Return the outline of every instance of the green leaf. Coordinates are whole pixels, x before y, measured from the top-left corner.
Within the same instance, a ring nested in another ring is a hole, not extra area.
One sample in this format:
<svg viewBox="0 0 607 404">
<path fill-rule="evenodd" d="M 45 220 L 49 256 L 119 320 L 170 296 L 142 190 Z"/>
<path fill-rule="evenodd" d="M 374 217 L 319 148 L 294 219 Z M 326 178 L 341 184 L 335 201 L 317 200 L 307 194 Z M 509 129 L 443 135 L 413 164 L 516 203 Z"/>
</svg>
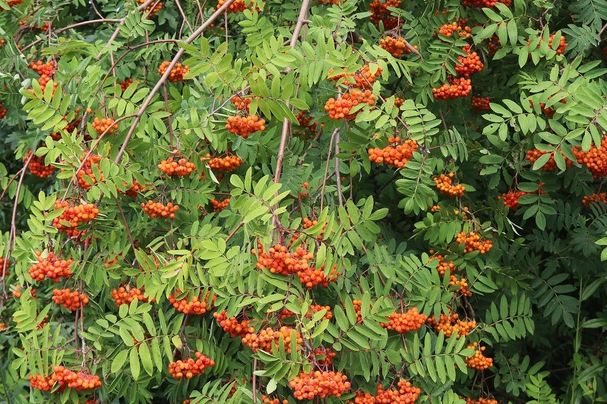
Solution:
<svg viewBox="0 0 607 404">
<path fill-rule="evenodd" d="M 116 355 L 112 361 L 111 366 L 111 373 L 118 373 L 123 367 L 126 361 L 127 357 L 129 353 L 129 350 L 125 350 L 121 351 Z"/>
<path fill-rule="evenodd" d="M 129 354 L 130 370 L 134 380 L 138 380 L 140 373 L 140 365 L 139 356 L 137 351 L 137 347 L 133 347 L 132 349 L 131 347 Z"/>
</svg>

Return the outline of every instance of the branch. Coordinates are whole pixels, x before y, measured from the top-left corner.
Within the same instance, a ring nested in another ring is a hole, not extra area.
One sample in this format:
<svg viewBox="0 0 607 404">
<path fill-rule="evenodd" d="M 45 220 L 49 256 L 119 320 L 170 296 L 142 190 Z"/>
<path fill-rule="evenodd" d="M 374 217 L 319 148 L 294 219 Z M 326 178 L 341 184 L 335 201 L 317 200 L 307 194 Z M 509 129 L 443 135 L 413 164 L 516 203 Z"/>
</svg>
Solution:
<svg viewBox="0 0 607 404">
<path fill-rule="evenodd" d="M 165 72 L 150 92 L 137 112 L 134 120 L 130 127 L 118 153 L 115 159 L 116 164 L 120 161 L 133 134 L 143 114 L 151 102 L 155 95 L 166 81 L 172 70 L 179 60 L 185 51 L 183 48 L 180 48 L 172 60 Z M 228 0 L 219 8 L 195 31 L 185 40 L 185 43 L 189 44 L 202 34 L 207 27 L 212 24 L 214 20 L 218 18 L 235 0 Z"/>
<path fill-rule="evenodd" d="M 275 184 L 279 182 L 281 176 L 284 157 L 290 125 L 288 118 L 283 119 L 281 138 L 277 158 L 274 180 Z M 304 23 L 306 22 L 306 17 L 309 6 L 309 0 L 303 0 L 301 6 L 297 22 L 290 41 L 289 45 L 292 49 L 297 41 Z M 287 69 L 288 72 L 291 69 Z M 287 103 L 286 102 L 288 108 L 288 101 Z"/>
<path fill-rule="evenodd" d="M 336 181 L 339 205 L 343 207 L 343 198 L 342 193 L 341 178 L 339 170 L 339 159 L 338 155 L 340 152 L 339 141 L 340 143 L 340 133 L 338 128 L 335 134 L 335 154 L 334 158 L 335 160 L 334 165 Z"/>
<path fill-rule="evenodd" d="M 109 47 L 114 40 L 115 40 L 119 33 L 122 26 L 126 21 L 127 16 L 123 17 L 118 24 L 117 28 L 115 30 L 112 34 L 105 47 L 97 54 L 96 58 L 98 61 L 102 55 L 104 50 Z M 137 7 L 138 12 L 146 9 L 154 0 L 147 0 L 146 2 Z"/>
<path fill-rule="evenodd" d="M 328 177 L 329 162 L 330 160 L 331 154 L 333 147 L 333 143 L 337 134 L 339 133 L 339 128 L 336 128 L 333 132 L 331 136 L 327 156 L 323 178 L 323 180 L 320 191 L 320 209 L 322 212 L 324 201 L 324 193 L 326 184 Z"/>
<path fill-rule="evenodd" d="M 121 23 L 122 19 L 114 19 L 103 18 L 99 19 L 84 21 L 72 24 L 62 28 L 58 29 L 52 33 L 56 35 L 68 30 L 71 29 L 82 26 L 100 23 Z M 44 38 L 40 38 L 30 43 L 22 48 L 21 51 L 24 51 L 36 45 L 44 40 Z"/>
<path fill-rule="evenodd" d="M 30 163 L 34 156 L 33 151 L 25 162 L 19 178 L 14 198 L 11 220 L 9 239 L 7 245 L 5 257 L 2 268 L 1 278 L 3 297 L 2 301 L 7 298 L 5 277 L 9 259 L 12 249 L 14 248 L 17 230 L 16 227 L 16 217 L 20 194 L 21 189 L 25 174 Z"/>
</svg>

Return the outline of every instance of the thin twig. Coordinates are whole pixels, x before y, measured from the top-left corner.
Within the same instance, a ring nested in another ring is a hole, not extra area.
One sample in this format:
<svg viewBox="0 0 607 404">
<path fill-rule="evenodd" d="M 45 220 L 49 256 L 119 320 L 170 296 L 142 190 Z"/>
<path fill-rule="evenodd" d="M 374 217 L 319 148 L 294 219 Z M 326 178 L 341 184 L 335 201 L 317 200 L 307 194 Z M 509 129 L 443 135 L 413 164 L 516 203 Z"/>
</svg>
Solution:
<svg viewBox="0 0 607 404">
<path fill-rule="evenodd" d="M 125 23 L 128 15 L 127 13 L 127 16 L 123 17 L 119 22 L 117 27 L 109 39 L 105 47 L 100 51 L 99 52 L 96 57 L 97 60 L 101 58 L 103 51 L 111 45 L 118 35 L 120 31 L 120 29 Z M 145 3 L 144 3 L 137 7 L 137 10 L 140 11 L 145 10 L 151 3 L 155 1 L 156 0 L 146 0 Z"/>
<path fill-rule="evenodd" d="M 339 159 L 338 155 L 340 152 L 339 141 L 340 143 L 340 132 L 337 128 L 335 135 L 335 153 L 334 160 L 335 168 L 334 166 L 336 180 L 337 190 L 339 205 L 343 207 L 343 198 L 342 193 L 341 178 L 339 170 Z"/>
<path fill-rule="evenodd" d="M 257 358 L 254 358 L 253 363 L 252 381 L 252 385 L 253 403 L 255 404 L 257 403 L 257 399 L 256 372 L 257 362 Z"/>
<path fill-rule="evenodd" d="M 324 202 L 324 192 L 328 176 L 329 163 L 333 147 L 333 143 L 336 135 L 339 131 L 339 128 L 336 128 L 333 132 L 331 136 L 328 151 L 324 174 L 323 177 L 323 181 L 321 186 L 320 199 L 321 199 L 320 204 L 320 211 L 322 211 Z"/>
<path fill-rule="evenodd" d="M 280 182 L 285 151 L 289 132 L 290 132 L 290 122 L 287 117 L 283 121 L 280 143 L 277 158 L 274 180 L 275 183 Z M 290 40 L 289 45 L 293 49 L 296 44 L 303 26 L 306 21 L 306 17 L 309 6 L 309 0 L 303 0 L 300 9 L 296 25 Z M 289 108 L 288 101 L 285 105 Z"/>
<path fill-rule="evenodd" d="M 227 237 L 225 241 L 227 243 L 236 233 L 244 224 L 244 222 L 240 222 L 237 227 L 234 228 Z"/>
<path fill-rule="evenodd" d="M 34 156 L 34 153 L 32 152 L 28 159 L 25 161 L 23 169 L 19 178 L 15 194 L 11 218 L 10 231 L 6 252 L 2 270 L 2 284 L 3 296 L 5 300 L 7 298 L 6 289 L 5 277 L 8 261 L 15 244 L 16 235 L 17 231 L 16 226 L 16 217 L 20 194 L 26 170 Z"/>
<path fill-rule="evenodd" d="M 167 122 L 169 130 L 171 147 L 175 148 L 175 137 L 173 128 L 172 123 L 172 117 L 170 114 L 167 118 Z M 162 91 L 165 105 L 165 109 L 168 111 L 169 110 L 168 93 L 166 83 L 164 83 L 162 87 Z M 179 146 L 177 141 L 177 148 L 179 148 Z"/>
<path fill-rule="evenodd" d="M 192 33 L 193 29 L 181 5 L 179 0 L 176 0 L 175 2 L 180 13 L 184 21 Z"/>
<path fill-rule="evenodd" d="M 115 19 L 101 18 L 99 19 L 84 21 L 72 24 L 54 31 L 54 34 L 57 35 L 65 31 L 82 26 L 101 23 L 119 23 L 123 20 L 119 19 Z M 36 40 L 21 48 L 22 52 L 36 45 L 45 39 L 41 38 Z"/>
<path fill-rule="evenodd" d="M 126 150 L 127 145 L 131 138 L 142 116 L 154 97 L 161 87 L 166 81 L 172 70 L 182 56 L 185 52 L 185 48 L 180 48 L 167 68 L 165 72 L 150 92 L 135 115 L 135 118 L 127 134 L 115 159 L 117 164 L 121 159 Z M 202 34 L 206 28 L 232 4 L 234 0 L 228 0 L 219 8 L 194 32 L 185 40 L 185 43 L 189 44 Z"/>
</svg>

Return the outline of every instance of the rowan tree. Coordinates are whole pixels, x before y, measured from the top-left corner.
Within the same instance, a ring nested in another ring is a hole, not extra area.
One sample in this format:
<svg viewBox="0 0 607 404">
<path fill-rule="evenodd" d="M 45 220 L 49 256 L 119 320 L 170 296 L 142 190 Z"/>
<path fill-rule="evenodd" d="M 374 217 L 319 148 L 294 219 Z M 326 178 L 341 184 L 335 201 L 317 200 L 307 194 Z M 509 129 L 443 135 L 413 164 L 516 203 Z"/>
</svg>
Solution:
<svg viewBox="0 0 607 404">
<path fill-rule="evenodd" d="M 606 275 L 607 243 L 607 148 L 606 70 L 607 0 L 447 0 L 425 1 L 377 0 L 91 0 L 0 0 L 0 398 L 9 403 L 399 403 L 598 403 L 607 401 Z"/>
</svg>

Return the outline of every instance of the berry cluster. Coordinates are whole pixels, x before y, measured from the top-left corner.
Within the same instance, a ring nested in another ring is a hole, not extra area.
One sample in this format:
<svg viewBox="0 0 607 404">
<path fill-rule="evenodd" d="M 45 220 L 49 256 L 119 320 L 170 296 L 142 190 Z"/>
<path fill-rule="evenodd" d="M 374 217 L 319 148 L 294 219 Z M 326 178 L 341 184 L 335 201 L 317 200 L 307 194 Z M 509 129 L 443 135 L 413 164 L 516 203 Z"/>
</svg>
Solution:
<svg viewBox="0 0 607 404">
<path fill-rule="evenodd" d="M 415 403 L 421 394 L 421 389 L 412 385 L 408 380 L 400 379 L 397 385 L 399 390 L 393 389 L 384 390 L 381 384 L 377 384 L 377 394 L 374 396 L 369 393 L 358 392 L 354 400 L 354 404 L 381 404 L 388 403 L 411 404 Z"/>
<path fill-rule="evenodd" d="M 554 159 L 552 152 L 541 151 L 537 149 L 532 149 L 526 152 L 526 159 L 532 163 L 533 163 L 546 153 L 550 153 L 551 155 L 549 159 L 541 168 L 541 170 L 546 171 L 553 171 L 556 167 L 556 163 Z"/>
<path fill-rule="evenodd" d="M 16 285 L 12 292 L 12 296 L 17 299 L 21 297 L 23 292 L 20 285 Z M 37 294 L 37 289 L 32 287 L 24 289 L 27 291 L 28 290 L 30 291 L 30 295 L 34 298 L 36 298 Z"/>
<path fill-rule="evenodd" d="M 146 13 L 147 17 L 152 17 L 158 14 L 164 7 L 164 3 L 160 1 L 154 0 L 151 4 L 147 6 L 145 10 L 145 15 Z M 146 0 L 137 0 L 137 2 L 141 5 L 146 3 Z"/>
<path fill-rule="evenodd" d="M 311 304 L 308 311 L 305 315 L 305 317 L 310 319 L 313 317 L 314 313 L 326 310 L 326 314 L 322 317 L 329 320 L 333 318 L 333 315 L 330 306 L 324 306 L 316 304 Z M 295 313 L 285 308 L 280 311 L 279 316 L 279 320 L 283 320 L 295 317 Z"/>
<path fill-rule="evenodd" d="M 28 272 L 34 281 L 42 281 L 45 279 L 50 279 L 55 282 L 59 282 L 61 278 L 68 278 L 72 276 L 72 273 L 70 267 L 75 260 L 70 259 L 66 260 L 59 259 L 52 251 L 45 258 L 41 254 L 37 254 L 38 262 L 33 265 L 29 268 Z"/>
<path fill-rule="evenodd" d="M 99 377 L 83 371 L 75 372 L 65 368 L 64 366 L 55 366 L 51 377 L 52 381 L 57 383 L 61 387 L 65 387 L 79 391 L 93 390 L 101 387 L 102 385 Z"/>
<path fill-rule="evenodd" d="M 98 216 L 99 210 L 94 204 L 84 204 L 72 206 L 66 201 L 56 201 L 54 206 L 57 211 L 63 209 L 61 215 L 53 219 L 53 226 L 59 230 L 66 233 L 69 237 L 76 238 L 81 236 L 86 233 L 86 230 L 77 230 L 78 226 L 92 221 Z"/>
<path fill-rule="evenodd" d="M 585 153 L 578 148 L 573 150 L 578 162 L 579 163 L 587 167 L 588 169 L 594 177 L 603 177 L 607 176 L 607 135 L 602 139 L 600 147 L 593 146 Z"/>
<path fill-rule="evenodd" d="M 87 295 L 74 290 L 67 288 L 65 289 L 57 289 L 53 290 L 53 294 L 52 299 L 54 303 L 61 305 L 71 311 L 75 311 L 89 303 L 89 299 Z"/>
<path fill-rule="evenodd" d="M 490 105 L 491 101 L 489 97 L 483 97 L 473 96 L 471 102 L 472 108 L 477 111 L 481 112 L 490 110 Z"/>
<path fill-rule="evenodd" d="M 501 47 L 501 44 L 499 38 L 495 33 L 491 38 L 490 37 L 487 44 L 487 48 L 489 56 L 494 56 Z"/>
<path fill-rule="evenodd" d="M 471 292 L 468 287 L 468 283 L 465 277 L 458 278 L 455 274 L 457 270 L 453 261 L 446 261 L 444 257 L 439 254 L 431 256 L 431 260 L 439 260 L 436 268 L 442 278 L 449 269 L 450 277 L 449 285 L 457 287 L 459 289 L 459 293 L 465 296 L 471 296 Z"/>
<path fill-rule="evenodd" d="M 466 359 L 467 366 L 473 369 L 477 370 L 482 371 L 489 368 L 493 365 L 493 359 L 489 357 L 484 356 L 483 352 L 487 349 L 485 348 L 487 347 L 481 346 L 476 342 L 472 343 L 467 348 L 476 350 L 475 351 L 474 355 Z"/>
<path fill-rule="evenodd" d="M 400 6 L 402 0 L 373 0 L 370 4 L 370 10 L 371 14 L 370 19 L 373 24 L 379 28 L 381 22 L 385 30 L 390 30 L 398 26 L 399 22 L 398 18 L 394 17 L 388 9 L 389 8 L 396 8 Z"/>
<path fill-rule="evenodd" d="M 554 108 L 548 107 L 547 108 L 546 103 L 542 102 L 539 103 L 539 104 L 541 112 L 548 118 L 552 118 L 556 112 Z M 533 109 L 535 104 L 532 99 L 529 99 L 529 103 Z M 564 98 L 560 100 L 561 105 L 562 104 L 566 104 L 567 102 L 566 98 Z M 548 99 L 552 98 L 549 95 Z"/>
<path fill-rule="evenodd" d="M 313 121 L 312 117 L 308 115 L 305 111 L 300 111 L 296 116 L 298 123 L 299 126 L 305 129 L 309 132 L 312 133 L 316 133 L 317 129 L 317 123 Z"/>
<path fill-rule="evenodd" d="M 466 398 L 466 400 L 465 404 L 499 404 L 499 402 L 498 401 L 494 399 L 484 398 L 472 399 L 474 398 Z"/>
<path fill-rule="evenodd" d="M 335 264 L 327 276 L 324 271 L 324 267 L 319 268 L 309 267 L 306 268 L 297 272 L 300 282 L 307 288 L 312 288 L 318 285 L 322 285 L 322 287 L 328 287 L 328 284 L 337 280 L 339 274 L 337 270 L 337 266 Z"/>
<path fill-rule="evenodd" d="M 418 330 L 427 320 L 428 317 L 418 312 L 417 308 L 413 308 L 404 313 L 395 312 L 389 315 L 388 319 L 388 323 L 382 323 L 379 325 L 388 330 L 392 330 L 398 333 L 405 333 Z"/>
<path fill-rule="evenodd" d="M 308 229 L 318 224 L 318 220 L 312 220 L 306 217 L 307 218 L 303 218 L 302 225 L 304 229 Z M 320 233 L 316 238 L 321 241 L 324 237 L 324 232 L 327 226 L 327 223 L 325 222 Z"/>
<path fill-rule="evenodd" d="M 56 61 L 52 60 L 46 63 L 44 63 L 40 60 L 33 62 L 29 63 L 28 67 L 36 72 L 40 75 L 39 82 L 41 88 L 44 93 L 47 84 L 52 78 L 55 73 L 57 69 L 57 65 Z M 57 87 L 57 83 L 54 83 L 53 88 L 53 93 Z"/>
<path fill-rule="evenodd" d="M 563 55 L 565 52 L 567 48 L 567 43 L 565 38 L 562 34 L 560 37 L 559 44 L 556 50 L 556 54 L 559 55 Z M 556 34 L 552 34 L 549 38 L 548 42 L 550 47 L 552 48 L 552 45 L 554 41 L 555 37 Z"/>
<path fill-rule="evenodd" d="M 394 106 L 397 108 L 399 108 L 404 104 L 405 100 L 405 99 L 395 96 L 394 101 Z"/>
<path fill-rule="evenodd" d="M 263 246 L 258 241 L 258 245 L 257 254 L 258 252 L 257 268 L 261 270 L 266 269 L 275 274 L 288 275 L 297 273 L 309 268 L 309 262 L 314 256 L 302 247 L 297 247 L 294 252 L 289 252 L 287 247 L 283 245 L 276 245 L 265 252 Z"/>
<path fill-rule="evenodd" d="M 196 169 L 195 164 L 191 162 L 184 158 L 180 158 L 176 161 L 172 156 L 169 159 L 163 160 L 158 164 L 158 168 L 167 175 L 172 176 L 184 177 L 192 173 Z"/>
<path fill-rule="evenodd" d="M 369 64 L 364 65 L 364 66 L 354 73 L 353 77 L 354 81 L 350 86 L 362 89 L 371 89 L 373 84 L 381 74 L 382 70 L 379 66 L 376 66 L 376 70 L 373 74 Z"/>
<path fill-rule="evenodd" d="M 186 360 L 179 360 L 169 363 L 168 370 L 170 375 L 175 379 L 181 379 L 183 378 L 190 379 L 203 373 L 206 369 L 215 365 L 215 362 L 211 359 L 207 357 L 200 352 L 195 352 L 196 359 L 190 358 Z"/>
<path fill-rule="evenodd" d="M 236 0 L 228 7 L 228 11 L 234 13 L 242 12 L 248 9 L 260 11 L 259 7 L 255 5 L 255 1 L 253 0 L 249 1 L 249 5 L 248 7 L 245 0 Z M 218 9 L 224 4 L 226 0 L 218 0 L 217 6 L 216 8 Z"/>
<path fill-rule="evenodd" d="M 470 45 L 465 45 L 462 50 L 466 52 L 466 56 L 457 56 L 457 62 L 455 66 L 455 71 L 460 75 L 464 77 L 468 77 L 472 74 L 482 71 L 484 65 L 479 56 L 476 52 L 472 50 Z"/>
<path fill-rule="evenodd" d="M 211 296 L 208 292 L 204 297 L 198 296 L 194 296 L 191 301 L 186 298 L 178 299 L 174 296 L 180 296 L 183 293 L 178 289 L 168 297 L 169 301 L 174 308 L 181 313 L 193 315 L 203 315 L 211 309 L 216 299 L 215 295 Z"/>
<path fill-rule="evenodd" d="M 172 82 L 176 82 L 183 81 L 184 77 L 189 71 L 189 67 L 185 66 L 178 62 L 175 65 L 169 74 L 168 80 Z M 169 61 L 163 61 L 159 67 L 158 71 L 160 75 L 164 75 L 169 66 L 171 62 Z"/>
<path fill-rule="evenodd" d="M 402 57 L 404 54 L 408 54 L 412 52 L 408 45 L 407 41 L 403 37 L 387 36 L 380 40 L 379 46 L 385 50 L 393 56 L 393 57 L 398 58 Z"/>
<path fill-rule="evenodd" d="M 80 116 L 81 117 L 76 117 L 73 121 L 69 122 L 65 128 L 62 130 L 70 134 L 76 129 L 78 128 L 82 121 L 82 117 Z M 62 137 L 62 131 L 58 132 L 56 132 L 51 134 L 50 136 L 56 141 L 60 140 Z M 90 136 L 87 134 L 85 134 L 84 139 L 88 141 L 89 139 L 90 141 Z M 81 108 L 77 108 L 75 112 L 79 113 L 80 109 Z"/>
<path fill-rule="evenodd" d="M 129 78 L 128 78 L 124 80 L 120 83 L 121 92 L 122 91 L 124 92 L 133 82 L 133 80 Z"/>
<path fill-rule="evenodd" d="M 455 286 L 460 294 L 467 297 L 472 296 L 472 293 L 470 289 L 466 278 L 464 277 L 459 278 L 455 275 L 451 275 L 450 278 L 449 285 L 451 286 Z"/>
<path fill-rule="evenodd" d="M 254 334 L 254 329 L 249 326 L 249 320 L 238 321 L 237 317 L 227 317 L 227 313 L 224 309 L 224 311 L 214 313 L 213 316 L 225 332 L 229 333 L 233 337 L 243 337 L 249 334 Z"/>
<path fill-rule="evenodd" d="M 472 88 L 470 79 L 463 77 L 458 78 L 452 78 L 449 80 L 449 84 L 445 83 L 440 87 L 431 89 L 435 99 L 440 100 L 444 100 L 453 99 L 461 97 L 467 97 L 471 92 Z"/>
<path fill-rule="evenodd" d="M 94 129 L 97 133 L 99 135 L 105 134 L 110 135 L 115 133 L 118 129 L 118 124 L 115 123 L 114 119 L 110 118 L 99 118 L 95 117 L 93 121 L 92 125 Z"/>
<path fill-rule="evenodd" d="M 24 161 L 30 160 L 28 167 L 29 172 L 34 175 L 41 178 L 45 178 L 51 176 L 55 170 L 55 167 L 51 165 L 46 165 L 43 157 L 35 156 L 32 151 L 28 151 L 23 157 Z"/>
<path fill-rule="evenodd" d="M 131 183 L 130 187 L 123 193 L 131 197 L 135 198 L 145 187 L 136 180 L 133 180 L 132 185 Z M 128 185 L 126 182 L 123 183 L 125 186 Z"/>
<path fill-rule="evenodd" d="M 352 303 L 354 307 L 354 310 L 356 314 L 356 321 L 357 323 L 361 323 L 363 322 L 361 309 L 362 301 L 360 300 L 353 300 Z"/>
<path fill-rule="evenodd" d="M 483 240 L 478 233 L 474 232 L 467 233 L 463 232 L 457 233 L 456 242 L 459 244 L 464 244 L 464 253 L 472 252 L 476 250 L 483 254 L 484 254 L 490 251 L 493 245 L 491 240 Z"/>
<path fill-rule="evenodd" d="M 302 189 L 298 194 L 299 199 L 303 200 L 309 197 L 309 184 L 308 182 L 304 182 L 302 185 Z"/>
<path fill-rule="evenodd" d="M 217 212 L 221 211 L 228 207 L 230 203 L 230 198 L 226 198 L 222 200 L 212 199 L 210 201 L 214 211 Z"/>
<path fill-rule="evenodd" d="M 464 321 L 459 319 L 459 315 L 456 313 L 452 313 L 451 315 L 441 314 L 438 322 L 434 317 L 428 318 L 427 323 L 431 326 L 438 332 L 443 332 L 446 337 L 450 337 L 455 332 L 459 337 L 466 336 L 476 327 L 477 323 L 474 321 Z"/>
<path fill-rule="evenodd" d="M 335 357 L 336 357 L 337 353 L 330 348 L 322 347 L 318 347 L 312 352 L 308 355 L 308 359 L 314 362 L 318 366 L 327 367 L 332 366 Z"/>
<path fill-rule="evenodd" d="M 209 158 L 208 165 L 210 169 L 221 171 L 225 171 L 227 172 L 235 170 L 243 164 L 243 160 L 235 155 L 227 155 L 223 157 L 218 157 L 210 158 L 210 154 L 206 157 Z"/>
<path fill-rule="evenodd" d="M 179 206 L 170 202 L 165 205 L 159 202 L 155 202 L 150 200 L 144 203 L 141 203 L 141 206 L 145 214 L 146 214 L 152 218 L 166 218 L 175 219 L 176 213 L 179 209 Z"/>
<path fill-rule="evenodd" d="M 112 298 L 117 306 L 124 304 L 130 304 L 133 300 L 137 300 L 140 302 L 147 302 L 148 300 L 144 295 L 143 290 L 126 285 L 126 286 L 121 285 L 120 287 L 112 290 L 111 294 Z"/>
<path fill-rule="evenodd" d="M 510 191 L 508 192 L 500 195 L 499 194 L 497 198 L 503 200 L 504 205 L 510 209 L 513 210 L 517 208 L 519 204 L 519 198 L 527 194 L 527 192 L 521 191 Z"/>
<path fill-rule="evenodd" d="M 53 387 L 54 381 L 51 376 L 45 376 L 38 374 L 34 374 L 29 376 L 30 388 L 42 391 L 47 391 L 45 392 L 51 391 L 52 387 Z"/>
<path fill-rule="evenodd" d="M 585 195 L 582 199 L 582 203 L 584 207 L 588 207 L 591 204 L 596 203 L 600 203 L 607 204 L 607 193 L 605 192 L 602 192 L 598 193 L 594 193 L 589 195 Z M 0 262 L 1 264 L 1 259 Z"/>
<path fill-rule="evenodd" d="M 317 371 L 311 372 L 303 372 L 290 381 L 289 385 L 293 390 L 293 396 L 298 400 L 311 400 L 319 398 L 322 399 L 332 396 L 339 397 L 350 389 L 351 385 L 346 376 L 339 372 L 327 371 L 325 372 Z"/>
<path fill-rule="evenodd" d="M 0 120 L 4 119 L 6 116 L 8 111 L 1 103 L 0 105 Z"/>
<path fill-rule="evenodd" d="M 366 104 L 370 106 L 375 106 L 375 97 L 370 90 L 362 91 L 358 89 L 353 89 L 348 92 L 338 97 L 337 99 L 331 98 L 327 101 L 324 107 L 330 118 L 335 120 L 342 119 L 354 120 L 358 112 L 351 114 L 351 109 L 361 104 Z"/>
<path fill-rule="evenodd" d="M 451 172 L 448 174 L 442 174 L 434 178 L 435 185 L 440 193 L 447 196 L 454 198 L 463 196 L 465 192 L 464 186 L 460 184 L 453 185 L 452 181 L 455 176 L 455 172 Z"/>
<path fill-rule="evenodd" d="M 329 320 L 333 318 L 333 315 L 330 306 L 324 306 L 316 304 L 311 304 L 309 308 L 308 314 L 307 312 L 305 317 L 312 318 L 313 314 L 324 310 L 326 312 L 323 318 Z"/>
<path fill-rule="evenodd" d="M 437 254 L 436 254 L 432 256 L 431 255 L 430 260 L 438 260 L 438 263 L 436 269 L 442 278 L 445 274 L 448 269 L 450 273 L 451 274 L 456 273 L 457 269 L 453 261 L 446 261 L 446 260 L 443 255 Z"/>
<path fill-rule="evenodd" d="M 506 6 L 510 6 L 512 2 L 512 0 L 462 0 L 462 5 L 469 7 L 484 8 L 490 8 L 495 6 L 498 2 L 501 3 L 505 4 Z"/>
<path fill-rule="evenodd" d="M 439 29 L 438 34 L 443 36 L 450 37 L 454 34 L 463 39 L 467 39 L 471 37 L 471 27 L 467 26 L 465 20 L 461 20 L 458 22 L 454 22 L 442 25 Z"/>
<path fill-rule="evenodd" d="M 225 127 L 228 131 L 232 133 L 247 139 L 251 133 L 265 130 L 265 120 L 256 115 L 242 116 L 237 115 L 228 117 Z"/>
<path fill-rule="evenodd" d="M 85 190 L 89 189 L 95 184 L 99 181 L 104 181 L 104 176 L 100 169 L 97 170 L 101 178 L 97 179 L 92 168 L 94 164 L 99 169 L 99 163 L 101 160 L 101 156 L 97 155 L 91 154 L 84 162 L 81 169 L 77 173 L 77 179 L 79 187 Z"/>
<path fill-rule="evenodd" d="M 238 95 L 233 95 L 230 100 L 231 102 L 238 110 L 243 111 L 248 111 L 249 107 L 251 103 L 252 99 L 251 97 L 241 97 Z"/>
<path fill-rule="evenodd" d="M 300 333 L 296 330 L 290 327 L 282 326 L 279 330 L 275 330 L 269 327 L 261 330 L 259 333 L 250 332 L 242 337 L 242 343 L 247 346 L 253 351 L 255 352 L 260 349 L 264 351 L 271 352 L 272 348 L 279 345 L 280 338 L 282 339 L 286 350 L 290 353 L 291 349 L 292 333 L 295 333 L 296 350 L 298 351 L 303 343 L 303 340 Z"/>
<path fill-rule="evenodd" d="M 404 140 L 399 137 L 389 137 L 388 140 L 389 145 L 383 148 L 370 148 L 368 151 L 369 160 L 377 164 L 385 164 L 399 169 L 404 167 L 411 158 L 418 147 L 417 142 L 411 139 Z"/>
</svg>

